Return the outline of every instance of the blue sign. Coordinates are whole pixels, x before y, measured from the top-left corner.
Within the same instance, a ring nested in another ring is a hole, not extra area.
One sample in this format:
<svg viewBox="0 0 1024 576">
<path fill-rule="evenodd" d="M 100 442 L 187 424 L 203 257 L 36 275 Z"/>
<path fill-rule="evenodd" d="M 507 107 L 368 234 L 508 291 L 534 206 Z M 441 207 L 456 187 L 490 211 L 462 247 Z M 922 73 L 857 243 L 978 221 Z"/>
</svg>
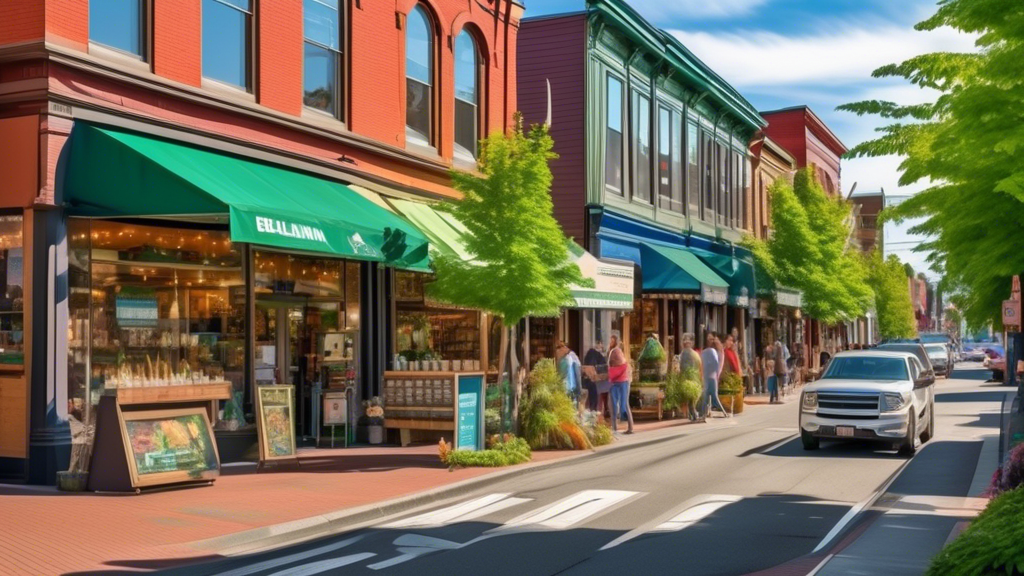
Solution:
<svg viewBox="0 0 1024 576">
<path fill-rule="evenodd" d="M 458 409 L 456 421 L 456 449 L 479 450 L 483 448 L 483 401 L 484 387 L 483 374 L 463 375 L 459 374 L 457 378 L 458 402 Z"/>
<path fill-rule="evenodd" d="M 158 300 L 154 297 L 136 297 L 116 296 L 116 319 L 119 327 L 156 327 L 158 323 Z"/>
</svg>

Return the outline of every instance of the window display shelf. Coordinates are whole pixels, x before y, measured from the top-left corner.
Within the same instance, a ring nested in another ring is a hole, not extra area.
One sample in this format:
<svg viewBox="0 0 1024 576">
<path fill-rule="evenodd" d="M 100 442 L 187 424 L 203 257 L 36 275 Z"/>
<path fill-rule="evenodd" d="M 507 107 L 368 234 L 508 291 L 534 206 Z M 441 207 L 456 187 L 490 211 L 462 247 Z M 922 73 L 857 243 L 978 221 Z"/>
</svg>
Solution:
<svg viewBox="0 0 1024 576">
<path fill-rule="evenodd" d="M 153 261 L 138 261 L 117 259 L 99 258 L 93 257 L 92 264 L 103 264 L 123 266 L 163 268 L 168 269 L 198 271 L 209 271 L 240 272 L 242 267 L 236 266 L 224 266 L 200 264 L 195 264 L 166 261 L 157 262 Z"/>
<path fill-rule="evenodd" d="M 119 388 L 115 390 L 119 405 L 168 403 L 189 402 L 202 402 L 231 399 L 232 383 L 224 381 L 206 384 L 153 386 L 147 387 Z"/>
</svg>

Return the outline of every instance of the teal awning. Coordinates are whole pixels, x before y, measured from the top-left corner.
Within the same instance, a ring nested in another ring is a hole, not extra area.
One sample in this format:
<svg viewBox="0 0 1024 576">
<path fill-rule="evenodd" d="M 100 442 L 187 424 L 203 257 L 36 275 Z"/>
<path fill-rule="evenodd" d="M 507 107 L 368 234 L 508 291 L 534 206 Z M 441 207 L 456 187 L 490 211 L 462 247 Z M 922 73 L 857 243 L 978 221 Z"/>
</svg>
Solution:
<svg viewBox="0 0 1024 576">
<path fill-rule="evenodd" d="M 65 178 L 65 198 L 73 215 L 96 217 L 176 217 L 227 216 L 233 241 L 384 263 L 409 270 L 429 270 L 427 238 L 414 226 L 378 206 L 339 182 L 218 152 L 128 132 L 78 123 L 72 132 L 69 165 Z"/>
<path fill-rule="evenodd" d="M 718 304 L 725 303 L 727 299 L 729 284 L 704 263 L 692 252 L 685 248 L 675 248 L 641 242 L 640 247 L 642 266 L 642 287 L 645 292 L 675 292 L 700 293 L 705 302 Z"/>
<path fill-rule="evenodd" d="M 745 308 L 749 306 L 750 299 L 756 297 L 755 269 L 752 261 L 735 256 L 719 254 L 698 248 L 690 248 L 694 253 L 699 256 L 701 260 L 711 267 L 721 278 L 728 282 L 729 288 L 729 305 Z"/>
</svg>

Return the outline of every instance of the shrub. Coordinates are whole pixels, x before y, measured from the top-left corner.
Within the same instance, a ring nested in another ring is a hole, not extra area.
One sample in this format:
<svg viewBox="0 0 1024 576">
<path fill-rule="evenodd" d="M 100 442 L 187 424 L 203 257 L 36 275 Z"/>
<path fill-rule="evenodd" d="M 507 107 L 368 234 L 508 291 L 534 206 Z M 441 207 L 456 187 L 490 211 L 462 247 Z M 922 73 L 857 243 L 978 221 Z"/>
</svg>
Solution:
<svg viewBox="0 0 1024 576">
<path fill-rule="evenodd" d="M 719 386 L 719 395 L 734 395 L 740 393 L 743 389 L 743 381 L 741 375 L 732 371 L 727 373 L 723 373 Z"/>
<path fill-rule="evenodd" d="M 462 467 L 500 467 L 518 464 L 528 461 L 532 458 L 532 452 L 524 439 L 505 434 L 502 438 L 496 435 L 491 438 L 488 449 L 478 451 L 462 450 L 452 450 L 450 445 L 443 438 L 439 444 L 439 455 L 442 461 L 451 468 Z"/>
<path fill-rule="evenodd" d="M 609 426 L 602 424 L 597 424 L 583 428 L 587 431 L 587 436 L 592 446 L 600 446 L 610 444 L 614 439 L 612 431 Z"/>
<path fill-rule="evenodd" d="M 667 379 L 663 408 L 669 410 L 675 409 L 686 406 L 700 399 L 702 388 L 697 368 L 689 368 L 685 371 L 670 373 Z"/>
<path fill-rule="evenodd" d="M 524 396 L 520 410 L 521 433 L 532 449 L 554 448 L 559 449 L 583 449 L 589 447 L 586 442 L 581 446 L 581 440 L 586 441 L 586 435 L 578 425 L 576 408 L 566 393 L 564 384 L 551 359 L 541 359 L 530 373 L 528 394 Z"/>
<path fill-rule="evenodd" d="M 1020 444 L 1011 450 L 1005 462 L 1001 468 L 997 469 L 992 479 L 989 489 L 989 495 L 994 497 L 1004 492 L 1016 489 L 1024 483 L 1024 444 Z"/>
<path fill-rule="evenodd" d="M 501 431 L 501 415 L 498 408 L 486 408 L 484 416 L 485 426 L 485 434 L 489 436 L 497 434 Z"/>
<path fill-rule="evenodd" d="M 944 549 L 934 558 L 926 576 L 979 576 L 1010 575 L 1024 573 L 1024 521 L 1024 486 L 1004 493 L 990 502 L 986 508 L 957 539 Z"/>
</svg>

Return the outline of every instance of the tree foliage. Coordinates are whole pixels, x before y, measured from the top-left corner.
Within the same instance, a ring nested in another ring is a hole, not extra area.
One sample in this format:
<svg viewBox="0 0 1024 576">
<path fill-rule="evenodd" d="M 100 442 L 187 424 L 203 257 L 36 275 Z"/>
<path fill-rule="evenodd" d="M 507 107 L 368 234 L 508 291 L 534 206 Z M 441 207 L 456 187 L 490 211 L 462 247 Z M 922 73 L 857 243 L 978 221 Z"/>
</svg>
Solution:
<svg viewBox="0 0 1024 576">
<path fill-rule="evenodd" d="M 792 185 L 784 179 L 777 179 L 769 189 L 773 235 L 767 240 L 747 238 L 744 243 L 753 253 L 758 267 L 762 272 L 757 281 L 769 287 L 785 287 L 803 291 L 803 307 L 808 315 L 827 324 L 831 324 L 858 317 L 866 312 L 875 296 L 867 282 L 868 272 L 866 263 L 858 251 L 849 247 L 851 207 L 842 199 L 828 196 L 820 184 L 812 166 L 798 171 Z"/>
<path fill-rule="evenodd" d="M 428 285 L 429 294 L 440 301 L 486 310 L 500 318 L 505 326 L 513 326 L 526 316 L 558 316 L 561 307 L 571 302 L 570 285 L 592 285 L 592 281 L 584 280 L 577 265 L 568 260 L 568 242 L 553 214 L 553 204 L 550 194 L 552 179 L 549 162 L 556 157 L 546 125 L 534 126 L 528 134 L 523 131 L 521 116 L 517 115 L 514 129 L 507 135 L 495 133 L 482 142 L 478 174 L 452 170 L 453 187 L 464 194 L 464 199 L 444 206 L 466 227 L 465 247 L 475 257 L 470 263 L 454 255 L 439 255 L 434 261 L 436 280 Z"/>
<path fill-rule="evenodd" d="M 934 238 L 917 249 L 932 252 L 928 261 L 942 275 L 941 288 L 962 311 L 971 329 L 999 321 L 1000 302 L 1008 295 L 1011 276 L 1024 271 L 1024 252 L 1018 248 L 1024 229 L 1024 164 L 1018 159 L 1024 143 L 1024 5 L 1003 0 L 942 0 L 935 15 L 917 25 L 917 30 L 928 31 L 947 26 L 977 36 L 978 53 L 931 53 L 875 70 L 874 77 L 899 77 L 921 87 L 941 92 L 933 103 L 904 106 L 892 102 L 866 101 L 843 105 L 839 109 L 886 118 L 893 122 L 879 130 L 881 136 L 852 148 L 848 157 L 880 156 L 895 154 L 902 156 L 900 185 L 907 185 L 923 180 L 930 186 L 895 208 L 884 210 L 883 218 L 898 221 L 922 216 L 925 220 L 911 230 Z"/>
<path fill-rule="evenodd" d="M 870 283 L 875 295 L 875 308 L 877 315 L 879 336 L 886 339 L 905 338 L 913 338 L 917 333 L 912 301 L 910 295 L 905 267 L 895 255 L 890 255 L 887 259 L 883 259 L 880 253 L 876 251 L 870 257 Z"/>
</svg>

